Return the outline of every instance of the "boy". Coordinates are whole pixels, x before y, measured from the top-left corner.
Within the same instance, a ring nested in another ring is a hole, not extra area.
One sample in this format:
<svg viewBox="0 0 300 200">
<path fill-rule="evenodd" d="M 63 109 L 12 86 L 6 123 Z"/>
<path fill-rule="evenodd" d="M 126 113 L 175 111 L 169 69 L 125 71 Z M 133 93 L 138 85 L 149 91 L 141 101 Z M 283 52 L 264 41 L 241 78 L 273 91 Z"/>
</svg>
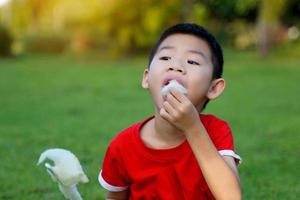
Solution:
<svg viewBox="0 0 300 200">
<path fill-rule="evenodd" d="M 124 130 L 113 140 L 107 150 L 99 177 L 100 184 L 108 190 L 107 199 L 158 199 L 175 200 L 189 199 L 193 200 L 210 199 L 241 199 L 241 192 L 236 164 L 241 159 L 234 151 L 232 133 L 226 122 L 212 115 L 206 115 L 200 114 L 207 102 L 220 96 L 224 89 L 226 82 L 222 79 L 223 57 L 221 47 L 212 35 L 203 28 L 195 24 L 178 24 L 166 30 L 161 36 L 150 55 L 148 68 L 144 71 L 142 83 L 143 88 L 148 89 L 151 94 L 155 107 L 155 115 Z M 171 88 L 167 95 L 162 95 L 161 90 L 173 80 L 175 80 L 187 90 L 187 94 L 182 93 L 178 90 Z"/>
</svg>

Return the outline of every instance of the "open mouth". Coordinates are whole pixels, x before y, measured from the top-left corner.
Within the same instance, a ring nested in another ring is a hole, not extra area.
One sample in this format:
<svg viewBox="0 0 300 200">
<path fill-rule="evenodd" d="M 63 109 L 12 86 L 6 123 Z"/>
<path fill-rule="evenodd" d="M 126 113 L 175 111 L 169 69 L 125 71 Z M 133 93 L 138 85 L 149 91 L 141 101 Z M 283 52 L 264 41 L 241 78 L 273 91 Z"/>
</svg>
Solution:
<svg viewBox="0 0 300 200">
<path fill-rule="evenodd" d="M 168 79 L 163 82 L 163 86 L 161 90 L 161 92 L 164 97 L 170 92 L 171 88 L 174 88 L 180 92 L 185 95 L 187 95 L 187 89 L 178 81 L 174 79 Z"/>
<path fill-rule="evenodd" d="M 168 79 L 163 82 L 163 87 L 166 86 L 170 83 L 172 79 Z"/>
<path fill-rule="evenodd" d="M 162 85 L 162 87 L 169 85 L 171 81 L 172 82 L 175 81 L 181 85 L 183 85 L 182 81 L 178 79 L 173 78 L 169 78 L 165 80 L 164 81 Z"/>
</svg>

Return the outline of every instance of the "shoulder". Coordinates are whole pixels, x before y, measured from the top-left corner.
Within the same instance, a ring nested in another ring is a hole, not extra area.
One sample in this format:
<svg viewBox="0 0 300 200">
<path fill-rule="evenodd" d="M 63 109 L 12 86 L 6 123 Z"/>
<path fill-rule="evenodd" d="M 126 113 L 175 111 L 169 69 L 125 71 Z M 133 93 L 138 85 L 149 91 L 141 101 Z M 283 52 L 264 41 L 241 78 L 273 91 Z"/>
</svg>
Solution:
<svg viewBox="0 0 300 200">
<path fill-rule="evenodd" d="M 111 141 L 109 146 L 111 147 L 109 148 L 114 148 L 119 146 L 122 145 L 126 144 L 131 141 L 136 131 L 138 131 L 139 123 L 136 123 L 120 131 Z"/>
<path fill-rule="evenodd" d="M 200 118 L 202 122 L 204 125 L 205 126 L 214 126 L 218 125 L 223 126 L 221 125 L 225 126 L 229 126 L 227 122 L 224 120 L 211 114 L 200 114 Z"/>
<path fill-rule="evenodd" d="M 237 154 L 235 152 L 233 135 L 228 123 L 224 120 L 213 115 L 209 114 L 205 115 L 200 115 L 201 120 L 206 129 L 210 137 L 216 148 L 222 156 L 227 156 L 227 161 L 233 161 L 232 157 L 234 158 L 236 162 L 240 162 L 241 160 L 240 156 Z"/>
<path fill-rule="evenodd" d="M 211 114 L 202 114 L 201 113 L 200 118 L 210 137 L 213 141 L 215 143 L 220 143 L 224 141 L 225 140 L 232 140 L 232 133 L 231 129 L 226 121 Z"/>
<path fill-rule="evenodd" d="M 114 137 L 110 143 L 109 148 L 124 148 L 125 146 L 129 146 L 133 145 L 133 142 L 137 139 L 140 132 L 141 127 L 149 120 L 154 117 L 152 116 L 148 118 L 139 122 L 135 123 L 119 132 L 116 137 Z"/>
</svg>

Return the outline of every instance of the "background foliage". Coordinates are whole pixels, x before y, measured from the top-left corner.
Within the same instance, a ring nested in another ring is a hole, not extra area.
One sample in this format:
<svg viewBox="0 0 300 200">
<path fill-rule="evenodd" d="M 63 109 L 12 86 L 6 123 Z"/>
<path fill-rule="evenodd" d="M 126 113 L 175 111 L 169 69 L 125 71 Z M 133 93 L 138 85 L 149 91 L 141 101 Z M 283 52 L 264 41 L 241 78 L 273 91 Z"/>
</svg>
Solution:
<svg viewBox="0 0 300 200">
<path fill-rule="evenodd" d="M 89 0 L 85 1 L 73 0 L 11 0 L 0 9 L 1 24 L 9 30 L 14 40 L 12 47 L 13 53 L 36 52 L 30 46 L 39 46 L 39 52 L 47 52 L 51 49 L 57 49 L 57 53 L 61 53 L 61 51 L 81 54 L 87 52 L 96 51 L 113 55 L 118 55 L 143 53 L 149 49 L 163 29 L 178 22 L 193 22 L 203 25 L 213 32 L 222 43 L 240 49 L 257 48 L 259 53 L 263 56 L 267 55 L 271 48 L 278 46 L 290 41 L 296 42 L 299 46 L 299 32 L 300 0 L 249 0 L 241 1 L 219 0 L 166 0 L 162 1 L 156 0 Z M 69 39 L 62 42 L 60 34 Z M 51 43 L 56 43 L 55 48 L 51 47 Z M 58 49 L 57 44 L 61 44 Z"/>
</svg>

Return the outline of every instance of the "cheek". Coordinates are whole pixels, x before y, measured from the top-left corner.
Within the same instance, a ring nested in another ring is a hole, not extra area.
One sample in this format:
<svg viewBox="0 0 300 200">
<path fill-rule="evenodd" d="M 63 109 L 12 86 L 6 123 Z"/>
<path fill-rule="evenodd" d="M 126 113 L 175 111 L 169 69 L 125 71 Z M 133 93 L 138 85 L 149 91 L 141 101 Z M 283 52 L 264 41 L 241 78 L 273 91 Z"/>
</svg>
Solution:
<svg viewBox="0 0 300 200">
<path fill-rule="evenodd" d="M 161 88 L 161 84 L 160 86 L 161 81 L 160 74 L 162 74 L 158 71 L 160 70 L 152 70 L 155 68 L 151 68 L 153 69 L 149 71 L 148 82 L 149 86 L 149 90 L 152 95 L 153 98 L 157 98 L 155 97 L 159 95 L 156 93 L 159 93 Z"/>
<path fill-rule="evenodd" d="M 158 77 L 158 73 L 154 71 L 150 71 L 152 72 L 149 72 L 148 82 L 150 87 L 152 87 L 156 85 L 157 85 L 159 78 Z"/>
<path fill-rule="evenodd" d="M 207 93 L 209 88 L 208 84 L 200 83 L 198 84 L 200 85 L 191 87 L 189 92 L 188 97 L 194 106 L 198 107 L 197 108 L 205 102 L 207 98 Z"/>
<path fill-rule="evenodd" d="M 212 73 L 213 73 L 210 66 L 201 66 L 203 67 L 194 68 L 189 70 L 189 78 L 191 81 L 189 82 L 194 82 L 200 84 L 198 85 L 203 85 L 204 83 L 209 84 L 212 78 Z"/>
<path fill-rule="evenodd" d="M 210 74 L 208 70 L 205 71 L 197 72 L 192 73 L 192 74 L 189 78 L 190 80 L 188 86 L 189 92 L 192 94 L 188 95 L 192 98 L 206 97 L 205 96 L 210 86 L 211 80 L 211 72 Z"/>
<path fill-rule="evenodd" d="M 150 83 L 155 84 L 160 81 L 162 75 L 163 67 L 158 65 L 155 64 L 157 63 L 153 63 L 150 67 L 149 72 L 149 78 L 148 78 Z"/>
</svg>

